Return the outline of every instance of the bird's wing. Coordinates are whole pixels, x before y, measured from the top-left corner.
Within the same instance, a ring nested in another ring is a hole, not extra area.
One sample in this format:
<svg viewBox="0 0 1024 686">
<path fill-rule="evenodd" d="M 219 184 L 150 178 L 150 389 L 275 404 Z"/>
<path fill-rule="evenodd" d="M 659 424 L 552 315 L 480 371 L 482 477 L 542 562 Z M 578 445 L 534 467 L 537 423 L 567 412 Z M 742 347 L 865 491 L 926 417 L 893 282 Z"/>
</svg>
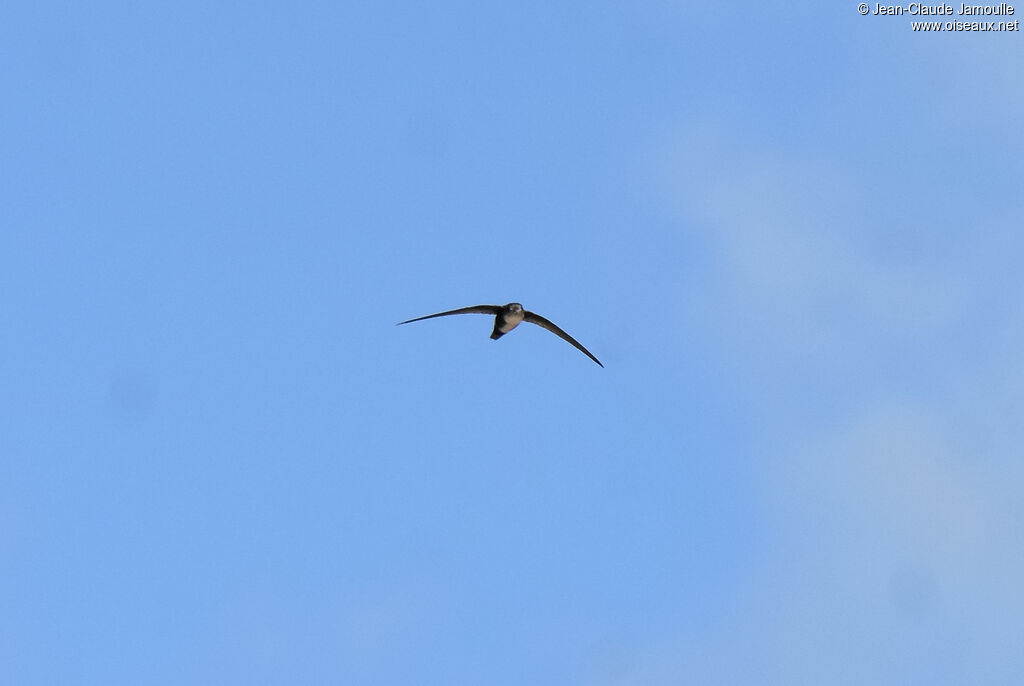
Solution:
<svg viewBox="0 0 1024 686">
<path fill-rule="evenodd" d="M 603 364 L 581 344 L 560 328 L 548 320 L 532 312 L 527 311 L 523 313 L 525 321 L 540 326 L 557 335 L 578 349 L 603 368 Z"/>
<path fill-rule="evenodd" d="M 400 322 L 399 325 L 418 321 L 432 318 L 450 315 L 473 313 L 489 314 L 496 315 L 501 312 L 502 307 L 497 305 L 477 305 L 429 315 Z"/>
</svg>

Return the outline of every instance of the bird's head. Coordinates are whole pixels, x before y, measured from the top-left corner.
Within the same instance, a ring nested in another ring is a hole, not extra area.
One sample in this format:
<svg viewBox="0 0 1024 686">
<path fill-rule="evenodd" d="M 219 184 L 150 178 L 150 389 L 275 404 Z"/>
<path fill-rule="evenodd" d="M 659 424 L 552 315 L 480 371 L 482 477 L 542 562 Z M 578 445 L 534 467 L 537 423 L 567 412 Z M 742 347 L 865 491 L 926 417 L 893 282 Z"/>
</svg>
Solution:
<svg viewBox="0 0 1024 686">
<path fill-rule="evenodd" d="M 510 303 L 505 306 L 509 312 L 515 313 L 519 313 L 523 312 L 523 306 L 519 303 Z"/>
</svg>

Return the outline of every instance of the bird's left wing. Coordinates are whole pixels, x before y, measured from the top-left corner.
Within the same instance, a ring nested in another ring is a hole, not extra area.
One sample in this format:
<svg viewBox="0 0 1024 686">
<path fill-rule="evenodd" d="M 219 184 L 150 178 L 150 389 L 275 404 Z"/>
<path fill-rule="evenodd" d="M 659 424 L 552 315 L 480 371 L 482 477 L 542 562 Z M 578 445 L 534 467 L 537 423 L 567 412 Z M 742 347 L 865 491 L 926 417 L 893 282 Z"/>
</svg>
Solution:
<svg viewBox="0 0 1024 686">
<path fill-rule="evenodd" d="M 398 325 L 409 323 L 432 318 L 450 315 L 473 313 L 477 313 L 497 315 L 502 310 L 501 306 L 495 305 L 477 305 L 443 312 L 399 322 Z"/>
<path fill-rule="evenodd" d="M 532 312 L 527 311 L 523 313 L 525 321 L 542 327 L 555 334 L 575 347 L 586 355 L 596 363 L 603 368 L 603 364 L 581 344 L 568 334 L 550 321 Z"/>
</svg>

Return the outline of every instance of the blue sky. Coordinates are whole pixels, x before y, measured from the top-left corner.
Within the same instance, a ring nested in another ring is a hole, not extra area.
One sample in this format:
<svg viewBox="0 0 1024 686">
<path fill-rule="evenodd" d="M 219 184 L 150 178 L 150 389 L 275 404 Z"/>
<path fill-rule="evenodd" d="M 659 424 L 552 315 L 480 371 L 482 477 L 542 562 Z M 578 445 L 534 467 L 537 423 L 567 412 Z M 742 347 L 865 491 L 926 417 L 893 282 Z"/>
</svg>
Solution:
<svg viewBox="0 0 1024 686">
<path fill-rule="evenodd" d="M 467 3 L 22 4 L 0 22 L 0 309 L 0 682 L 14 684 L 713 684 L 1016 683 L 1024 669 L 1024 528 L 1021 511 L 1024 315 L 1020 266 L 1024 176 L 1024 83 L 1020 34 L 914 34 L 907 17 L 860 17 L 854 3 L 715 5 L 660 3 Z M 605 363 L 605 370 L 542 329 L 526 325 L 494 343 L 489 318 L 472 314 L 395 327 L 395 322 L 458 306 L 516 301 L 562 325 Z"/>
</svg>

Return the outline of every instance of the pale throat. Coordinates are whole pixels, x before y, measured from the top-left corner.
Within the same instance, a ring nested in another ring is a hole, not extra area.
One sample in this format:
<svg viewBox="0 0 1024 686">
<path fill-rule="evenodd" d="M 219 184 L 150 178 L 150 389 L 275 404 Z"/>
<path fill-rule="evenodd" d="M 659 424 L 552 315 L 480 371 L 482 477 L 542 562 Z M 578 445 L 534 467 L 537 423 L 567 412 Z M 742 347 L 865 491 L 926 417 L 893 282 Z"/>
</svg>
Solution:
<svg viewBox="0 0 1024 686">
<path fill-rule="evenodd" d="M 502 316 L 503 318 L 503 325 L 499 328 L 503 332 L 507 332 L 513 329 L 524 320 L 524 313 L 521 309 L 517 311 L 504 312 Z"/>
</svg>

